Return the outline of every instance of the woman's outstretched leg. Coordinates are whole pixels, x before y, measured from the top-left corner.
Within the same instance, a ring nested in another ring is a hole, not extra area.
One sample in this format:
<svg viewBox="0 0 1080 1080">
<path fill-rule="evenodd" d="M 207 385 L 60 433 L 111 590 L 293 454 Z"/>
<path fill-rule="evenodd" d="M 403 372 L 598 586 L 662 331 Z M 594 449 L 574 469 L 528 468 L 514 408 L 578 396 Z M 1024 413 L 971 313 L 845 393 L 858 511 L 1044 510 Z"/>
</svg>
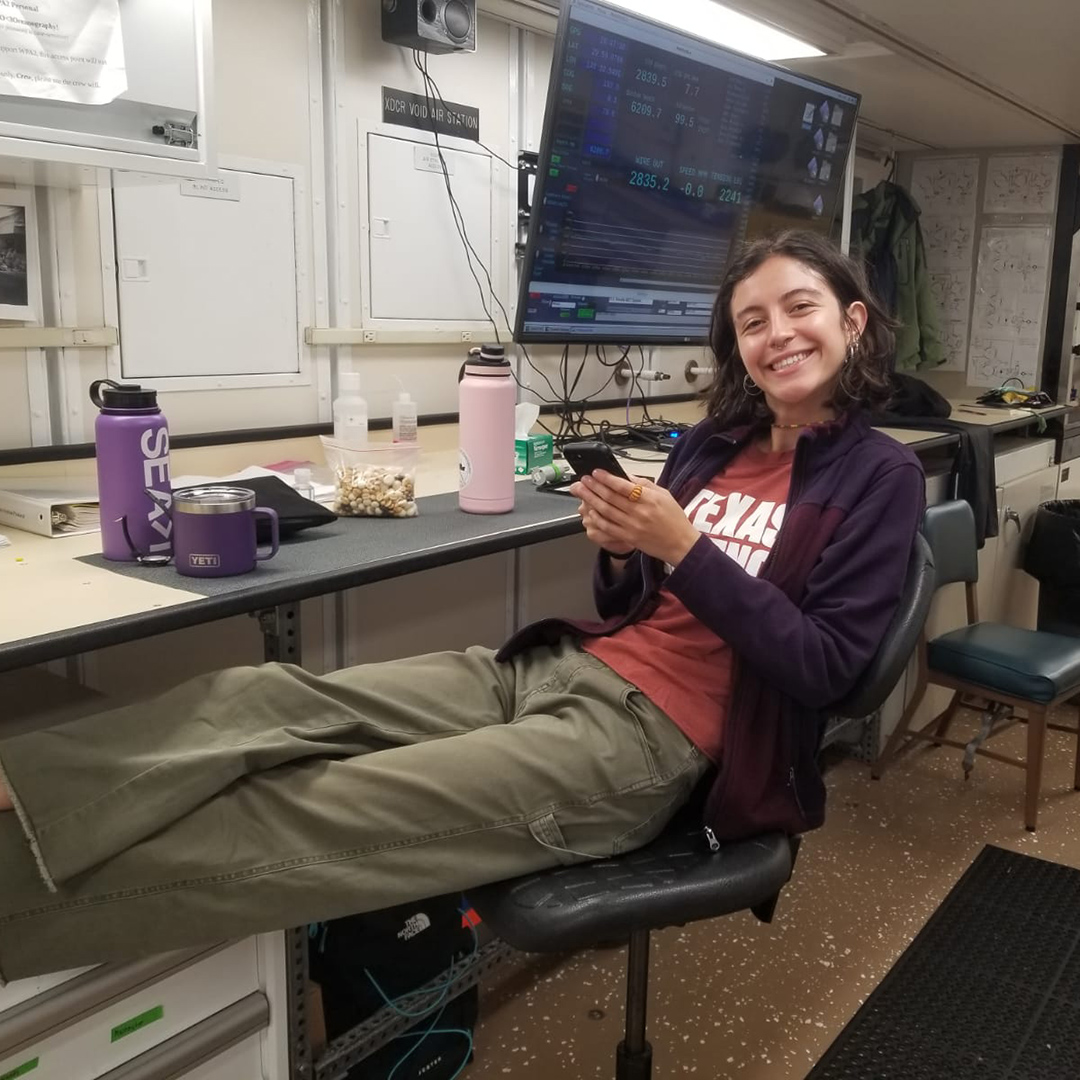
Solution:
<svg viewBox="0 0 1080 1080">
<path fill-rule="evenodd" d="M 381 753 L 306 758 L 245 776 L 169 824 L 48 890 L 15 814 L 0 816 L 0 977 L 8 979 L 293 926 L 452 891 L 562 863 L 614 854 L 649 841 L 686 797 L 706 763 L 672 722 L 611 670 L 571 647 L 536 651 L 486 671 L 474 670 L 459 692 L 481 700 L 506 678 L 513 682 L 504 722 L 477 727 L 457 737 L 403 740 Z M 67 850 L 92 829 L 109 831 L 111 821 L 94 809 L 93 821 L 70 818 L 55 825 Z M 406 698 L 405 670 L 386 689 Z M 359 670 L 340 676 L 359 685 L 374 677 Z M 447 715 L 470 706 L 463 699 L 441 705 Z M 9 773 L 17 806 L 21 808 L 19 774 Z"/>
<path fill-rule="evenodd" d="M 443 653 L 346 669 L 321 678 L 289 664 L 231 669 L 196 677 L 155 698 L 0 742 L 0 778 L 40 860 L 43 877 L 50 888 L 109 859 L 177 821 L 243 779 L 290 764 L 316 759 L 338 759 L 461 733 L 490 724 L 504 724 L 513 701 L 514 673 L 511 665 L 494 664 L 490 651 L 472 648 L 464 653 Z"/>
</svg>

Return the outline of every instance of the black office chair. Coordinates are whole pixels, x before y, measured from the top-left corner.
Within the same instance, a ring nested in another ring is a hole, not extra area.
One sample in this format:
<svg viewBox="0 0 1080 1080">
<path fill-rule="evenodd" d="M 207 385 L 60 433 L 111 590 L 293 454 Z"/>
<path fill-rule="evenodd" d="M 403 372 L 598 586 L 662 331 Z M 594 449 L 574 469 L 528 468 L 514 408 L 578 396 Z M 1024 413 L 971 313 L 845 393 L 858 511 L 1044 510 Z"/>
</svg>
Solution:
<svg viewBox="0 0 1080 1080">
<path fill-rule="evenodd" d="M 650 932 L 748 909 L 761 920 L 770 923 L 781 890 L 791 876 L 800 838 L 774 833 L 722 845 L 713 853 L 704 840 L 697 809 L 688 809 L 676 817 L 654 842 L 618 858 L 551 870 L 469 891 L 470 901 L 491 929 L 510 945 L 526 952 L 558 952 L 629 938 L 625 1036 L 617 1050 L 616 1080 L 647 1080 L 651 1075 L 651 1045 L 645 1040 Z M 921 633 L 934 592 L 933 565 L 929 547 L 920 535 L 912 554 L 901 602 L 876 656 L 852 693 L 830 712 L 847 719 L 868 716 L 880 707 L 902 674 Z"/>
<path fill-rule="evenodd" d="M 966 590 L 967 625 L 919 644 L 919 684 L 892 736 L 872 768 L 872 775 L 879 779 L 886 765 L 922 742 L 963 749 L 965 779 L 970 775 L 976 754 L 1025 769 L 1024 823 L 1029 832 L 1036 828 L 1046 729 L 1050 728 L 1078 735 L 1073 787 L 1080 790 L 1080 729 L 1049 722 L 1048 711 L 1080 695 L 1080 638 L 979 620 L 975 587 L 978 577 L 976 537 L 972 508 L 964 501 L 953 501 L 928 508 L 923 528 L 933 551 L 938 586 L 963 581 Z M 945 710 L 920 728 L 912 731 L 909 725 L 930 684 L 951 688 L 955 692 Z M 983 743 L 1021 722 L 1027 723 L 1027 752 L 1023 761 L 986 749 Z M 983 714 L 979 733 L 967 743 L 945 737 L 958 708 L 976 708 Z M 1025 716 L 1017 717 L 1015 709 L 1024 709 Z"/>
</svg>

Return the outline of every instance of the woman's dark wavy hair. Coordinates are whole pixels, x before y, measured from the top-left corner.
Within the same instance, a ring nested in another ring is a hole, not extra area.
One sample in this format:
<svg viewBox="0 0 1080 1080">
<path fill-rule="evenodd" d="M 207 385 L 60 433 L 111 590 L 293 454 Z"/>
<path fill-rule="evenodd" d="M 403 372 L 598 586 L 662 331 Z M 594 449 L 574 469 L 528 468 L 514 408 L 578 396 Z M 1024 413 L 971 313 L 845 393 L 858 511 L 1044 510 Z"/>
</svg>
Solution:
<svg viewBox="0 0 1080 1080">
<path fill-rule="evenodd" d="M 740 357 L 731 306 L 734 289 L 772 257 L 785 256 L 795 260 L 820 276 L 837 299 L 842 313 L 855 301 L 860 301 L 867 307 L 868 319 L 850 361 L 846 363 L 830 404 L 840 413 L 862 408 L 872 412 L 882 411 L 890 398 L 889 373 L 895 345 L 894 322 L 867 284 L 860 264 L 843 254 L 827 239 L 810 231 L 790 230 L 746 244 L 724 276 L 712 312 L 709 342 L 715 358 L 716 373 L 708 394 L 708 413 L 725 427 L 768 419 L 772 416 L 763 395 L 747 395 L 744 385 L 745 368 Z"/>
</svg>

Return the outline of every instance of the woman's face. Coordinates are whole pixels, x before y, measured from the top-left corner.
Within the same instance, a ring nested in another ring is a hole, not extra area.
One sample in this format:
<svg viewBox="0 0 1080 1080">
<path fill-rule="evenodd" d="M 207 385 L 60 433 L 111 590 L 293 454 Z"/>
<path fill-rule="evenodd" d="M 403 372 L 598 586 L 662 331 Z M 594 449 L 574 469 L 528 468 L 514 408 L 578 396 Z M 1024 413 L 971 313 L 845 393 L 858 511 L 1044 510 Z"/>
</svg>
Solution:
<svg viewBox="0 0 1080 1080">
<path fill-rule="evenodd" d="M 819 419 L 831 397 L 845 359 L 849 342 L 863 333 L 868 315 L 862 302 L 852 303 L 845 314 L 828 283 L 811 268 L 789 256 L 773 256 L 735 287 L 730 305 L 740 355 L 749 376 L 762 390 L 779 423 L 782 417 L 811 420 Z"/>
</svg>

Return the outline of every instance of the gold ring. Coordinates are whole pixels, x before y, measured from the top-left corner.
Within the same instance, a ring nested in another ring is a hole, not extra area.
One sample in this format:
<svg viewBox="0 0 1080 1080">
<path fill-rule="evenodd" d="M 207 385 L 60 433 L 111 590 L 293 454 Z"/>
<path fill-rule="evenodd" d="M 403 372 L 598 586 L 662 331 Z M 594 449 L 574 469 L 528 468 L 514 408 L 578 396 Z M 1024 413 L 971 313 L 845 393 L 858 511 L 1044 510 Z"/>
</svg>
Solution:
<svg viewBox="0 0 1080 1080">
<path fill-rule="evenodd" d="M 630 501 L 636 502 L 641 498 L 643 490 L 642 485 L 636 485 L 628 492 L 627 496 Z"/>
</svg>

